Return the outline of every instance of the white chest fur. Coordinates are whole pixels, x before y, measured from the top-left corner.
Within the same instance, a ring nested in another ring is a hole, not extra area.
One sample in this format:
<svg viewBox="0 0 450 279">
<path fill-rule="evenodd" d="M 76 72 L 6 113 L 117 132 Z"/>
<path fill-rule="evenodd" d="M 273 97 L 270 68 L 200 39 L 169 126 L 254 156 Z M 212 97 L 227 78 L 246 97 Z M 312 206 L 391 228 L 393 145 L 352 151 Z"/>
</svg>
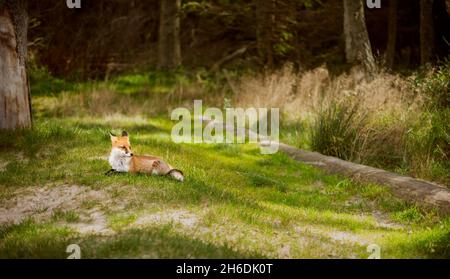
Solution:
<svg viewBox="0 0 450 279">
<path fill-rule="evenodd" d="M 110 153 L 109 160 L 108 160 L 110 164 L 112 169 L 116 171 L 123 172 L 128 172 L 130 164 L 131 158 L 132 157 L 124 155 L 121 151 L 115 148 L 113 148 Z"/>
</svg>

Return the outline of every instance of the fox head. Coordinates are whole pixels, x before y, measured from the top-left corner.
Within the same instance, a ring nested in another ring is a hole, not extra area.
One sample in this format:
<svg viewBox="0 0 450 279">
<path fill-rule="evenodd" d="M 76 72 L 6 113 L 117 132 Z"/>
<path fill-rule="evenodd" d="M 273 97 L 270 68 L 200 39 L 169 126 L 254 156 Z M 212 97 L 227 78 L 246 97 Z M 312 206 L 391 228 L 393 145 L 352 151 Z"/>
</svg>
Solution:
<svg viewBox="0 0 450 279">
<path fill-rule="evenodd" d="M 133 154 L 131 150 L 131 147 L 128 134 L 126 131 L 123 131 L 121 136 L 117 136 L 113 134 L 110 131 L 110 135 L 112 146 L 112 150 L 110 151 L 121 157 L 129 157 L 133 156 Z"/>
</svg>

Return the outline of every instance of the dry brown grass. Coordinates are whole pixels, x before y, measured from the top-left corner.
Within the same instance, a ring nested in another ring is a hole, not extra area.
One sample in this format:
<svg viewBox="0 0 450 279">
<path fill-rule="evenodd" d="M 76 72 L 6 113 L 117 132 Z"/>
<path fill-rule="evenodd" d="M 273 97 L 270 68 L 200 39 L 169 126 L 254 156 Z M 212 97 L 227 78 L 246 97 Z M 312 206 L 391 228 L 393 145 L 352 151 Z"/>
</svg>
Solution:
<svg viewBox="0 0 450 279">
<path fill-rule="evenodd" d="M 279 107 L 288 119 L 295 120 L 315 113 L 322 107 L 333 102 L 359 102 L 362 110 L 378 118 L 384 114 L 396 114 L 400 117 L 420 109 L 422 105 L 422 101 L 419 95 L 411 88 L 410 84 L 406 79 L 399 76 L 386 73 L 378 73 L 373 80 L 367 81 L 362 73 L 356 69 L 347 74 L 343 74 L 337 77 L 332 77 L 326 67 L 322 66 L 313 70 L 300 73 L 295 73 L 292 66 L 288 65 L 278 71 L 254 76 L 243 77 L 239 82 L 239 91 L 236 97 L 237 105 L 245 107 Z"/>
</svg>

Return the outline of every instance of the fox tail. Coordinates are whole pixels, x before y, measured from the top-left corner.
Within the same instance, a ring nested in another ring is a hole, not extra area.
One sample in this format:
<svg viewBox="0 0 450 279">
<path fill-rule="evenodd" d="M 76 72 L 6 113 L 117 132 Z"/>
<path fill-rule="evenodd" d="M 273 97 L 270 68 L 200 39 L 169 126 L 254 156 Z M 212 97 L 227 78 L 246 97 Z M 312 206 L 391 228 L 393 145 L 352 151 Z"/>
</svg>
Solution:
<svg viewBox="0 0 450 279">
<path fill-rule="evenodd" d="M 182 172 L 183 171 L 181 171 L 177 169 L 173 169 L 169 171 L 168 175 L 172 177 L 174 179 L 178 181 L 183 182 L 184 180 L 184 176 Z"/>
</svg>

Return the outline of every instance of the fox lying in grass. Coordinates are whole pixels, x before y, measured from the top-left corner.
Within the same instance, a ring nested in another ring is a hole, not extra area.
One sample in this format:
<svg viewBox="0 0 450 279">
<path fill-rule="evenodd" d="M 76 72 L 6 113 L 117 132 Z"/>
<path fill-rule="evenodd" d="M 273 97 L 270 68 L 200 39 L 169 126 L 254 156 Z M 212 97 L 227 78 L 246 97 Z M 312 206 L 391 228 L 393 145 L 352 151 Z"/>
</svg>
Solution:
<svg viewBox="0 0 450 279">
<path fill-rule="evenodd" d="M 160 158 L 153 156 L 138 156 L 132 154 L 128 133 L 124 130 L 121 136 L 117 136 L 111 133 L 110 135 L 112 146 L 111 152 L 109 158 L 109 162 L 112 169 L 105 174 L 109 174 L 119 172 L 141 173 L 159 175 L 167 175 L 177 180 L 182 182 L 184 179 L 183 173 L 179 170 L 175 169 Z"/>
</svg>

